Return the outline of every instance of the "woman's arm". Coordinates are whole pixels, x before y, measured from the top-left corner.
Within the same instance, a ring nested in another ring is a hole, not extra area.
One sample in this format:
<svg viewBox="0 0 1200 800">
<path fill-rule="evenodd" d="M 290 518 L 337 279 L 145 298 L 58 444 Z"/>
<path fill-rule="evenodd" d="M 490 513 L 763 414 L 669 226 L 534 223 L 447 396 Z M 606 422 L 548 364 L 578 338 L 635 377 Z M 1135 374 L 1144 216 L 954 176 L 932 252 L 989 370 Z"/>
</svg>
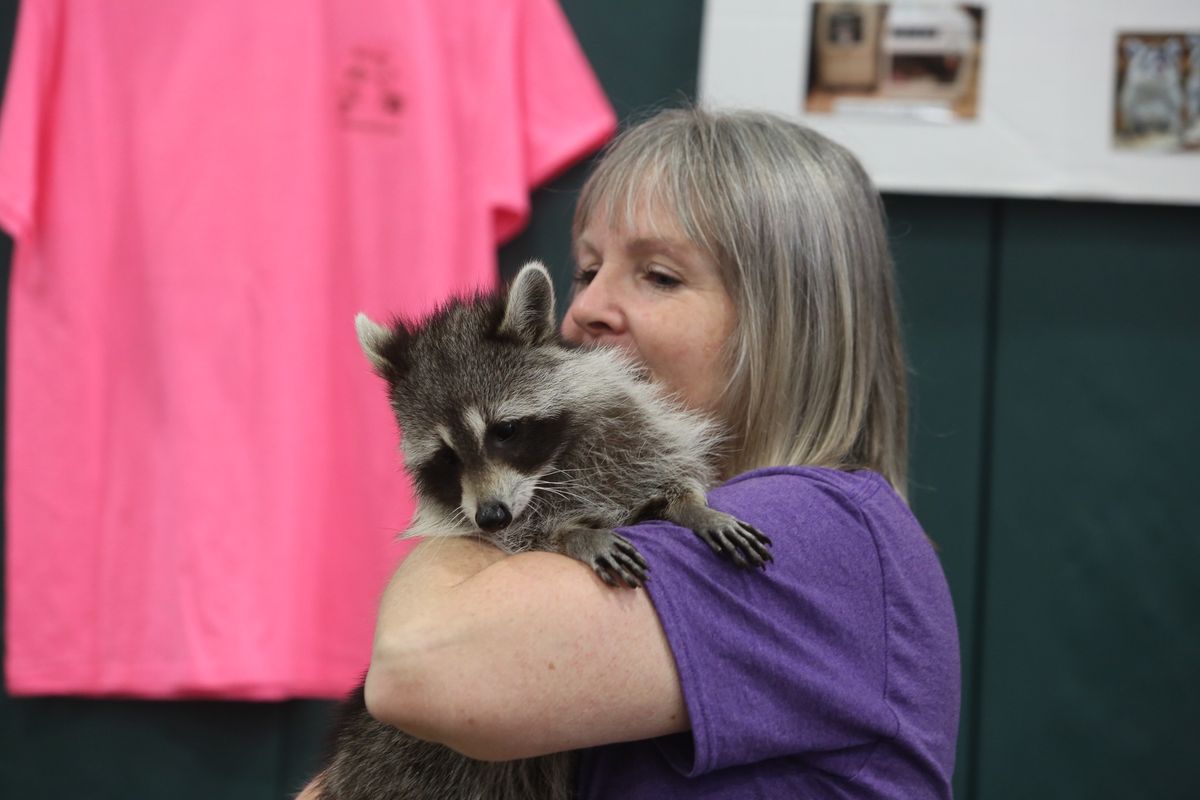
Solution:
<svg viewBox="0 0 1200 800">
<path fill-rule="evenodd" d="M 536 551 L 509 557 L 487 544 L 465 538 L 424 540 L 402 563 L 383 595 L 366 689 L 367 706 L 374 716 L 420 737 L 441 742 L 473 758 L 491 760 L 522 758 L 602 743 L 647 738 L 688 729 L 689 724 L 673 657 L 656 613 L 644 590 L 615 589 L 602 582 L 586 565 L 564 556 Z"/>
</svg>

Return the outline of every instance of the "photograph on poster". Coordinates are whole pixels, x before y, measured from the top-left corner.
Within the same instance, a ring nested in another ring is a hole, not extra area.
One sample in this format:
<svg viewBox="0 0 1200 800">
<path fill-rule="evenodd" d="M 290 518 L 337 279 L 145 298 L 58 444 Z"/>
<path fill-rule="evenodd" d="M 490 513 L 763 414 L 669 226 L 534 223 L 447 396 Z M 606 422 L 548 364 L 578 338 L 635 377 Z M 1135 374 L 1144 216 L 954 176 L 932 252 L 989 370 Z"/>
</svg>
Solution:
<svg viewBox="0 0 1200 800">
<path fill-rule="evenodd" d="M 914 2 L 869 3 L 817 2 L 812 7 L 810 59 L 804 108 L 807 113 L 874 114 L 936 122 L 972 120 L 977 115 L 980 59 L 982 54 L 984 10 L 981 6 Z"/>
<path fill-rule="evenodd" d="M 1193 32 L 1125 33 L 1117 37 L 1116 101 L 1114 111 L 1114 143 L 1117 148 L 1153 152 L 1200 154 L 1200 31 Z"/>
</svg>

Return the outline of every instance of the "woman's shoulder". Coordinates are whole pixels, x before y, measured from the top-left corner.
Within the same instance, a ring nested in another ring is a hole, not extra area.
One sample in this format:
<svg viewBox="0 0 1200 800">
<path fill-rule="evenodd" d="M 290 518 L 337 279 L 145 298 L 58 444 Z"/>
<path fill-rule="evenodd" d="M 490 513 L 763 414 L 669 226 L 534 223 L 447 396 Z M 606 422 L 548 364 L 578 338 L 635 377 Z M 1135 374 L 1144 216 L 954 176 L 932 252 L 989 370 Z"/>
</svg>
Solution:
<svg viewBox="0 0 1200 800">
<path fill-rule="evenodd" d="M 767 572 L 779 579 L 779 588 L 788 583 L 810 587 L 815 577 L 851 570 L 861 575 L 878 568 L 880 546 L 891 547 L 907 540 L 920 546 L 925 537 L 906 506 L 880 474 L 867 471 L 846 472 L 818 467 L 781 466 L 757 469 L 732 478 L 708 492 L 708 505 L 754 527 L 770 539 L 774 562 Z M 627 535 L 650 561 L 653 576 L 656 564 L 686 572 L 694 580 L 720 580 L 736 570 L 730 562 L 716 567 L 709 547 L 690 531 L 668 522 L 648 521 L 627 530 Z M 858 583 L 860 590 L 869 591 L 869 583 Z"/>
<path fill-rule="evenodd" d="M 767 569 L 773 588 L 803 591 L 842 574 L 855 574 L 856 580 L 846 582 L 847 591 L 874 593 L 883 582 L 883 568 L 897 561 L 913 563 L 907 556 L 918 551 L 933 552 L 930 543 L 909 508 L 879 473 L 863 470 L 851 472 L 817 467 L 781 466 L 753 470 L 735 477 L 709 491 L 708 505 L 756 528 L 771 540 L 772 565 Z M 652 579 L 673 569 L 694 582 L 722 581 L 738 571 L 729 560 L 715 559 L 708 545 L 689 530 L 665 521 L 649 521 L 621 530 L 650 562 Z"/>
<path fill-rule="evenodd" d="M 819 530 L 831 527 L 842 529 L 849 527 L 866 528 L 875 516 L 895 517 L 894 523 L 908 524 L 912 519 L 907 507 L 881 474 L 867 470 L 845 471 L 820 467 L 794 466 L 779 466 L 757 469 L 738 475 L 715 488 L 708 495 L 712 506 L 735 516 L 758 518 L 770 527 L 785 530 L 801 525 Z"/>
<path fill-rule="evenodd" d="M 821 467 L 781 466 L 754 470 L 734 477 L 709 493 L 709 505 L 751 524 L 774 540 L 777 551 L 790 545 L 810 559 L 828 559 L 840 562 L 901 561 L 912 563 L 911 556 L 932 570 L 937 557 L 927 536 L 911 509 L 881 474 L 868 470 L 845 471 Z"/>
<path fill-rule="evenodd" d="M 711 491 L 716 496 L 764 493 L 768 495 L 797 498 L 813 495 L 838 496 L 853 501 L 860 500 L 882 488 L 891 488 L 880 473 L 864 469 L 848 471 L 824 467 L 783 465 L 759 468 L 742 473 L 729 479 Z"/>
</svg>

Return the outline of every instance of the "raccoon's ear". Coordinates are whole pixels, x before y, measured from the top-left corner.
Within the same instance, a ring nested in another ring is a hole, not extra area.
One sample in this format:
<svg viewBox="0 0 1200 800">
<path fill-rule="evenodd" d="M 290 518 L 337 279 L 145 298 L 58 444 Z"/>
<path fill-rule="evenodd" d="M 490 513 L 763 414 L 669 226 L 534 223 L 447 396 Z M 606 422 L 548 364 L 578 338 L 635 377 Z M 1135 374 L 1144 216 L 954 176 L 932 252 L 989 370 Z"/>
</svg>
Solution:
<svg viewBox="0 0 1200 800">
<path fill-rule="evenodd" d="M 354 320 L 360 346 L 377 374 L 387 380 L 392 381 L 399 379 L 408 371 L 407 348 L 409 333 L 402 323 L 398 321 L 390 329 L 371 320 L 365 313 L 359 312 Z"/>
<path fill-rule="evenodd" d="M 531 261 L 522 268 L 509 289 L 504 315 L 497 331 L 499 335 L 512 337 L 524 343 L 534 345 L 544 342 L 553 337 L 555 326 L 555 304 L 553 286 L 548 271 L 539 261 Z"/>
</svg>

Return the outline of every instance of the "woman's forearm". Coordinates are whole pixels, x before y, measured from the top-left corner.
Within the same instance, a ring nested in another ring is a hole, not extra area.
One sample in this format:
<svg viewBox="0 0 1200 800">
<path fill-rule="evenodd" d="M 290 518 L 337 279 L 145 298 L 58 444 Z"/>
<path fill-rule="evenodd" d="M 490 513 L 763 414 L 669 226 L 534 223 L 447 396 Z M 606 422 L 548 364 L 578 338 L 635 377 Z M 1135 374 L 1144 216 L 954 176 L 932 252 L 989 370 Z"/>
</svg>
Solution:
<svg viewBox="0 0 1200 800">
<path fill-rule="evenodd" d="M 385 590 L 381 601 L 376 629 L 376 639 L 383 637 L 410 622 L 424 610 L 437 606 L 445 592 L 504 557 L 504 553 L 493 546 L 473 537 L 457 536 L 442 538 L 428 538 L 419 543 L 401 563 Z"/>
<path fill-rule="evenodd" d="M 557 554 L 537 551 L 508 556 L 478 541 L 453 540 L 424 542 L 400 568 L 385 593 L 366 690 L 367 709 L 378 719 L 424 739 L 445 744 L 474 759 L 493 760 L 523 758 L 609 742 L 652 737 L 685 730 L 689 724 L 674 660 L 656 612 L 644 591 L 608 587 L 585 563 Z"/>
</svg>

